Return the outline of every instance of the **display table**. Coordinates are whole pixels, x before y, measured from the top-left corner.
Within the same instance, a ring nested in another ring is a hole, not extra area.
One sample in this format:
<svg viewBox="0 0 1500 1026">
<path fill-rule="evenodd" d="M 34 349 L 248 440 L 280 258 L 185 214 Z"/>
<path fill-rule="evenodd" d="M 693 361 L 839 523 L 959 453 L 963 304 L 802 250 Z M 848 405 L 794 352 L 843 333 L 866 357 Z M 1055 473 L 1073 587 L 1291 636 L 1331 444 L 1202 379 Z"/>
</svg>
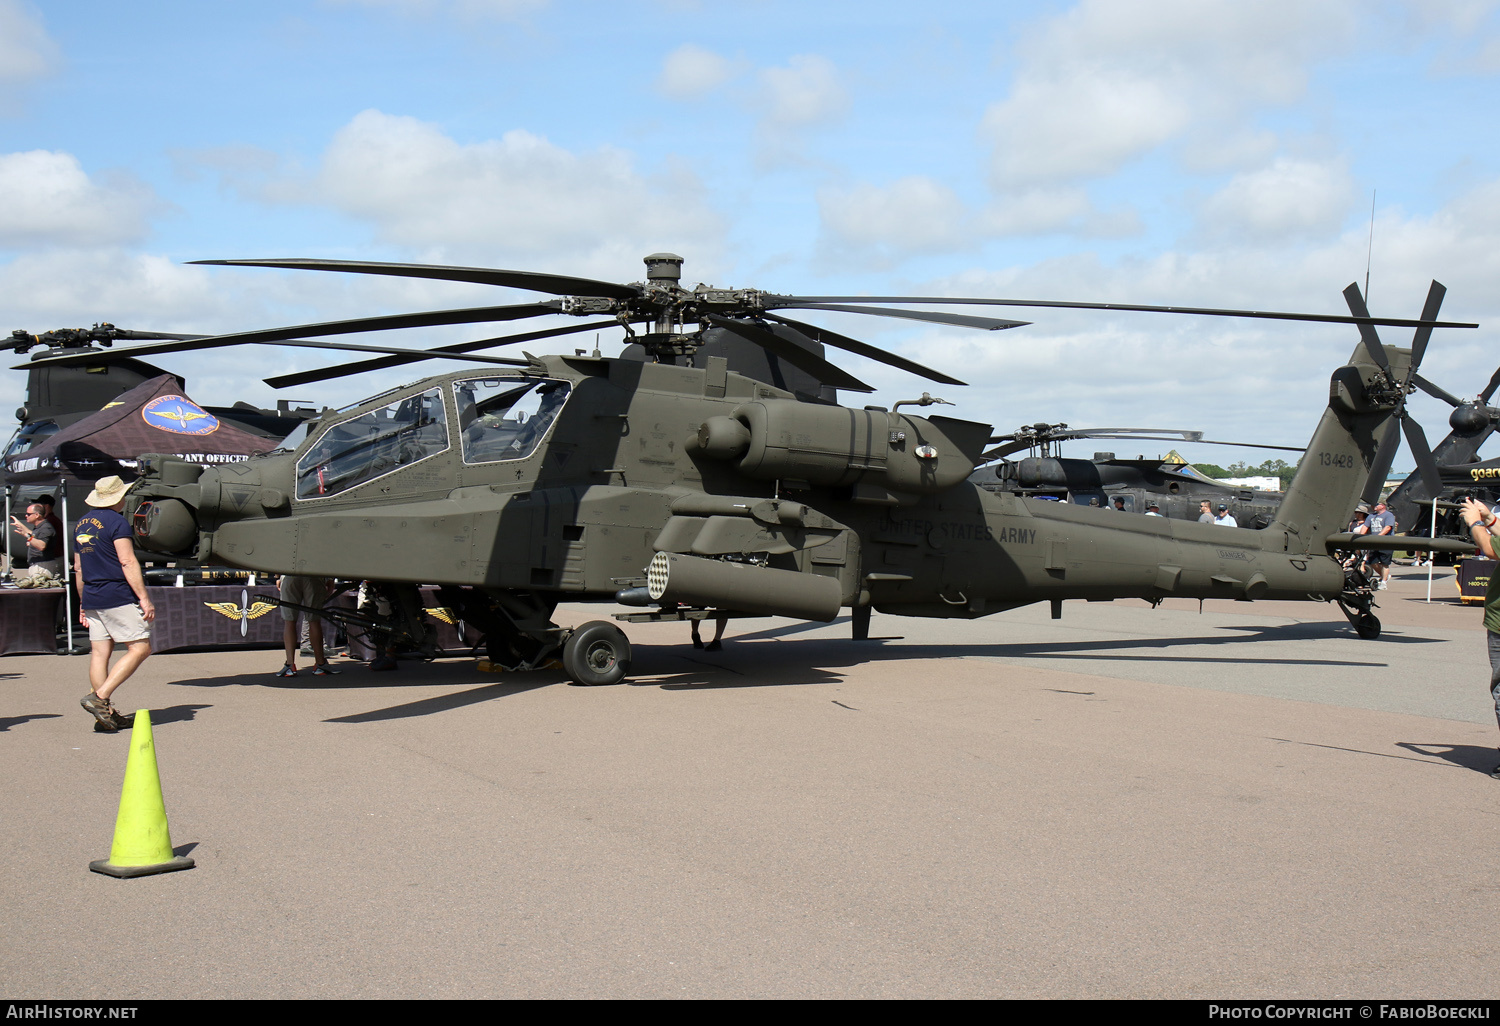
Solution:
<svg viewBox="0 0 1500 1026">
<path fill-rule="evenodd" d="M 1494 561 L 1481 557 L 1465 557 L 1458 562 L 1456 578 L 1461 602 L 1465 604 L 1483 604 L 1493 569 L 1496 565 Z"/>
<path fill-rule="evenodd" d="M 152 651 L 159 652 L 188 648 L 280 647 L 283 643 L 283 619 L 276 604 L 256 599 L 257 594 L 275 594 L 274 585 L 250 586 L 239 584 L 175 587 L 148 587 L 148 593 L 156 611 L 152 634 Z"/>
<path fill-rule="evenodd" d="M 57 636 L 58 612 L 65 592 L 63 588 L 32 589 L 0 588 L 0 655 L 23 654 L 56 654 L 58 650 Z M 75 634 L 83 629 L 75 624 Z"/>
</svg>

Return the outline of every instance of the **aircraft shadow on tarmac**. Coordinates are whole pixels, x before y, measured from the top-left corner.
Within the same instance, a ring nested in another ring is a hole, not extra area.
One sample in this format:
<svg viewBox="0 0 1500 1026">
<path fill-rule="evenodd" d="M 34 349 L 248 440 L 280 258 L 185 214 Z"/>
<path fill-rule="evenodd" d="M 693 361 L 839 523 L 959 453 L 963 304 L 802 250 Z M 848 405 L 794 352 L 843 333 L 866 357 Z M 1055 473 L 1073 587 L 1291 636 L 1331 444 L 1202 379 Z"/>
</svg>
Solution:
<svg viewBox="0 0 1500 1026">
<path fill-rule="evenodd" d="M 362 713 L 329 718 L 323 722 L 338 723 L 364 723 L 428 715 L 567 682 L 559 675 L 545 670 L 526 675 L 525 681 L 511 681 L 469 687 L 465 690 Z"/>
<path fill-rule="evenodd" d="M 1427 757 L 1424 761 L 1430 761 L 1434 758 L 1443 760 L 1450 765 L 1488 775 L 1497 768 L 1497 752 L 1495 748 L 1470 745 L 1451 745 L 1444 743 L 1429 743 L 1397 742 L 1398 746 Z"/>
<path fill-rule="evenodd" d="M 1222 657 L 1174 650 L 1187 646 L 1239 646 L 1270 641 L 1300 641 L 1337 638 L 1337 644 L 1361 645 L 1378 644 L 1353 640 L 1353 629 L 1318 621 L 1215 627 L 1215 633 L 1185 638 L 1142 637 L 1107 640 L 1084 638 L 1059 641 L 956 645 L 947 643 L 889 645 L 905 636 L 872 637 L 861 642 L 842 637 L 802 638 L 797 635 L 849 622 L 845 616 L 829 624 L 807 623 L 784 624 L 727 638 L 722 653 L 707 653 L 684 644 L 636 646 L 630 686 L 682 690 L 725 688 L 802 686 L 843 682 L 847 668 L 878 661 L 957 658 L 1021 659 L 1289 666 L 1384 668 L 1386 662 L 1358 659 L 1254 657 L 1240 651 Z M 447 662 L 434 664 L 403 663 L 404 674 L 368 678 L 357 664 L 340 664 L 338 677 L 277 678 L 269 674 L 174 681 L 183 686 L 221 687 L 230 685 L 333 690 L 367 687 L 454 685 L 458 691 L 324 721 L 357 724 L 429 715 L 568 682 L 559 670 L 542 670 L 475 685 L 472 667 Z M 1438 639 L 1387 632 L 1380 639 L 1394 643 L 1435 643 Z"/>
</svg>

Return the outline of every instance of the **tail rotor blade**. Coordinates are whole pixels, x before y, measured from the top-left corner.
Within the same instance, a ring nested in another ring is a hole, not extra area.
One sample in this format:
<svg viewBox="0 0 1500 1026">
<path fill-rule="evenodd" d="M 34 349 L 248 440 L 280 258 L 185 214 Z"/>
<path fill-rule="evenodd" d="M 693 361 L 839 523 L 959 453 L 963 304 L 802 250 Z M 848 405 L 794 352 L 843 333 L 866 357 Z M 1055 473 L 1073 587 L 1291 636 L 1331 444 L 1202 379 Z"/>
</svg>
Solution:
<svg viewBox="0 0 1500 1026">
<path fill-rule="evenodd" d="M 1373 324 L 1361 322 L 1358 326 L 1362 341 L 1371 357 L 1380 368 L 1388 373 L 1390 369 L 1389 361 Z M 1357 318 L 1369 318 L 1369 313 L 1357 283 L 1352 283 L 1343 292 L 1347 304 L 1352 314 Z"/>
<path fill-rule="evenodd" d="M 1465 405 L 1463 401 L 1415 372 L 1412 376 L 1412 382 L 1420 389 L 1430 395 L 1456 408 Z M 1500 379 L 1500 372 L 1497 372 L 1497 379 Z"/>
<path fill-rule="evenodd" d="M 1377 500 L 1383 487 L 1398 448 L 1401 431 L 1397 422 L 1393 418 L 1388 424 L 1383 437 L 1377 449 L 1361 499 L 1366 504 L 1372 504 Z"/>
<path fill-rule="evenodd" d="M 1421 426 L 1403 411 L 1399 420 L 1429 496 L 1436 498 L 1442 495 L 1443 487 L 1440 473 L 1434 460 Z"/>
<path fill-rule="evenodd" d="M 1413 340 L 1410 365 L 1406 385 L 1409 386 L 1423 358 L 1432 333 L 1431 325 L 1423 325 L 1415 330 Z M 1446 292 L 1445 286 L 1433 279 L 1423 310 L 1422 321 L 1435 320 Z"/>
</svg>

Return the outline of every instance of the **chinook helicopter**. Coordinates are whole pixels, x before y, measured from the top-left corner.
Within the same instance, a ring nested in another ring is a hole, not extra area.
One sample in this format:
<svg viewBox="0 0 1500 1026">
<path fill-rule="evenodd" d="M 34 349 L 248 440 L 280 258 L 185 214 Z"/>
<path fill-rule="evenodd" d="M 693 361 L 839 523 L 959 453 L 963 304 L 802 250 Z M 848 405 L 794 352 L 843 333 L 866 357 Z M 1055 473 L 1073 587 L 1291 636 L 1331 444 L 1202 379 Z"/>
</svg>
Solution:
<svg viewBox="0 0 1500 1026">
<path fill-rule="evenodd" d="M 1380 633 L 1368 588 L 1349 582 L 1335 549 L 1410 546 L 1411 539 L 1340 534 L 1373 469 L 1383 472 L 1400 423 L 1414 449 L 1427 447 L 1403 406 L 1434 327 L 1475 327 L 1436 320 L 1443 289 L 1435 282 L 1420 320 L 1372 318 L 1352 285 L 1349 316 L 944 297 L 808 297 L 680 284 L 680 256 L 647 257 L 648 280 L 628 285 L 520 271 L 310 260 L 207 261 L 211 263 L 423 277 L 527 288 L 560 297 L 530 304 L 355 319 L 137 348 L 135 353 L 252 343 L 284 345 L 296 337 L 552 315 L 604 315 L 608 321 L 455 345 L 268 379 L 287 385 L 618 323 L 638 348 L 636 359 L 589 354 L 470 358 L 504 365 L 429 377 L 324 416 L 276 453 L 208 470 L 173 457 L 149 456 L 127 503 L 139 547 L 163 560 L 211 562 L 260 571 L 380 581 L 390 599 L 392 633 L 431 653 L 434 630 L 422 613 L 418 585 L 440 585 L 443 604 L 484 635 L 492 658 L 510 668 L 535 668 L 556 657 L 579 684 L 615 684 L 630 672 L 630 643 L 616 623 L 598 619 L 569 630 L 551 622 L 558 601 L 615 601 L 644 611 L 616 615 L 625 621 L 770 614 L 826 623 L 850 607 L 856 638 L 867 637 L 871 609 L 895 615 L 975 618 L 1046 600 L 1057 618 L 1065 600 L 1185 597 L 1336 600 L 1364 638 Z M 823 358 L 822 345 L 852 351 L 942 383 L 958 379 L 781 313 L 788 308 L 902 317 L 997 331 L 1021 322 L 882 305 L 1063 306 L 1357 323 L 1362 341 L 1331 377 L 1328 404 L 1276 521 L 1259 533 L 1089 509 L 979 488 L 969 481 L 992 435 L 988 424 L 874 407 L 857 410 L 735 370 L 727 356 L 704 355 L 707 331 L 717 327 L 836 390 L 872 390 Z M 1383 346 L 1376 325 L 1416 328 L 1412 349 Z"/>
</svg>

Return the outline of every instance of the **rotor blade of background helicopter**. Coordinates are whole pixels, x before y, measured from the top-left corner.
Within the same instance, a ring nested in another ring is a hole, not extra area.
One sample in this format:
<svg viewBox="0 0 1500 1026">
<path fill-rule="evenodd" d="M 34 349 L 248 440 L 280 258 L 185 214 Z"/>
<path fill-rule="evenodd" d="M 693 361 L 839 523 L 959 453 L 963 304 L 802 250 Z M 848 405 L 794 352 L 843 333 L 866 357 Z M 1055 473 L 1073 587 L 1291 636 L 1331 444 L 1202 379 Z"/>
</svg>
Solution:
<svg viewBox="0 0 1500 1026">
<path fill-rule="evenodd" d="M 163 343 L 132 348 L 130 354 L 141 356 L 219 348 L 237 345 L 270 343 L 295 339 L 300 335 L 333 335 L 392 329 L 513 320 L 559 313 L 560 304 L 554 301 L 543 303 L 474 308 L 371 317 L 210 336 L 194 336 L 185 341 Z M 97 354 L 82 353 L 58 358 L 57 363 L 96 362 Z M 421 350 L 400 350 L 414 353 Z"/>
<path fill-rule="evenodd" d="M 1415 385 L 1428 394 L 1455 407 L 1464 405 L 1463 401 L 1426 379 L 1421 374 L 1413 374 L 1412 380 Z M 1500 372 L 1497 372 L 1497 379 L 1500 379 Z"/>
<path fill-rule="evenodd" d="M 1373 324 L 1360 323 L 1358 327 L 1362 341 L 1367 351 L 1379 367 L 1388 373 L 1390 369 L 1389 361 Z M 1368 317 L 1368 311 L 1357 283 L 1351 283 L 1343 293 L 1350 310 L 1356 317 Z"/>
<path fill-rule="evenodd" d="M 884 363 L 940 383 L 962 385 L 967 383 L 878 348 L 829 330 L 778 315 L 767 313 L 766 316 L 796 330 L 812 340 Z"/>
<path fill-rule="evenodd" d="M 1490 399 L 1500 385 L 1500 369 L 1497 369 L 1491 378 L 1486 388 L 1482 391 L 1478 397 L 1479 402 L 1487 405 Z"/>
<path fill-rule="evenodd" d="M 1248 443 L 1203 439 L 1200 432 L 1181 432 L 1169 435 L 1115 434 L 1051 435 L 1048 441 L 1059 441 L 1074 438 L 1115 438 L 1129 440 L 1151 440 L 1184 442 L 1296 452 L 1306 452 L 1305 447 L 1284 446 L 1261 443 Z M 1013 441 L 984 453 L 981 458 L 986 462 L 1041 444 L 1039 439 Z M 1196 435 L 1201 437 L 1184 438 L 1183 435 Z M 990 439 L 996 441 L 1009 436 Z"/>
<path fill-rule="evenodd" d="M 414 356 L 420 358 L 429 357 L 429 351 L 366 344 L 338 343 L 307 340 L 276 340 L 259 344 L 281 347 L 331 349 L 356 352 L 371 352 Z M 480 363 L 511 366 L 529 366 L 531 361 L 508 358 L 450 354 L 444 354 L 444 358 Z M 11 368 L 19 370 L 57 364 L 68 364 L 78 362 L 78 358 L 70 356 L 51 360 L 40 360 Z M 140 349 L 122 349 L 104 355 L 98 352 L 83 355 L 92 356 L 93 362 L 99 362 L 101 357 L 118 358 L 129 358 L 134 356 Z"/>
<path fill-rule="evenodd" d="M 764 327 L 710 313 L 706 319 L 711 323 L 737 334 L 758 345 L 790 364 L 812 375 L 824 384 L 849 391 L 874 392 L 873 388 L 812 352 L 778 336 Z"/>
<path fill-rule="evenodd" d="M 804 306 L 779 305 L 777 309 L 827 310 L 886 317 L 903 318 L 991 330 L 998 330 L 1028 325 L 1030 322 L 940 312 L 886 309 L 849 305 L 829 304 L 808 304 Z"/>
<path fill-rule="evenodd" d="M 568 326 L 560 328 L 485 339 L 426 350 L 422 356 L 391 356 L 331 366 L 264 379 L 265 384 L 277 389 L 302 385 L 372 371 L 419 362 L 426 359 L 438 359 L 489 347 L 612 327 L 619 327 L 619 321 L 609 320 Z"/>
<path fill-rule="evenodd" d="M 1074 309 L 1108 310 L 1269 319 L 1326 323 L 1365 324 L 1399 327 L 1422 327 L 1424 322 L 1412 319 L 1357 316 L 1131 304 L 1032 300 L 930 297 L 831 296 L 786 296 L 767 294 L 761 298 L 765 309 L 809 307 L 843 303 L 886 303 L 952 305 L 982 305 Z M 1478 323 L 1435 321 L 1430 326 L 1436 328 L 1478 328 Z"/>
<path fill-rule="evenodd" d="M 1430 326 L 1416 328 L 1413 339 L 1409 369 L 1406 380 L 1403 385 L 1403 390 L 1409 388 L 1412 380 L 1423 358 L 1433 330 Z M 1446 287 L 1433 279 L 1421 316 L 1423 321 L 1430 321 L 1436 318 L 1446 292 Z"/>
<path fill-rule="evenodd" d="M 1384 435 L 1377 448 L 1361 499 L 1367 505 L 1372 505 L 1378 498 L 1386 480 L 1398 448 L 1401 434 L 1400 425 L 1396 419 L 1392 419 L 1387 426 Z"/>
<path fill-rule="evenodd" d="M 631 286 L 589 279 L 522 271 L 420 264 L 295 258 L 263 260 L 253 259 L 205 260 L 189 262 L 201 265 L 248 266 L 347 272 L 477 283 L 539 291 L 557 295 L 632 299 L 640 296 L 640 290 Z"/>
<path fill-rule="evenodd" d="M 1423 482 L 1427 486 L 1429 497 L 1441 497 L 1443 490 L 1441 476 L 1430 450 L 1423 429 L 1403 408 L 1400 417 L 1400 422 Z"/>
</svg>

